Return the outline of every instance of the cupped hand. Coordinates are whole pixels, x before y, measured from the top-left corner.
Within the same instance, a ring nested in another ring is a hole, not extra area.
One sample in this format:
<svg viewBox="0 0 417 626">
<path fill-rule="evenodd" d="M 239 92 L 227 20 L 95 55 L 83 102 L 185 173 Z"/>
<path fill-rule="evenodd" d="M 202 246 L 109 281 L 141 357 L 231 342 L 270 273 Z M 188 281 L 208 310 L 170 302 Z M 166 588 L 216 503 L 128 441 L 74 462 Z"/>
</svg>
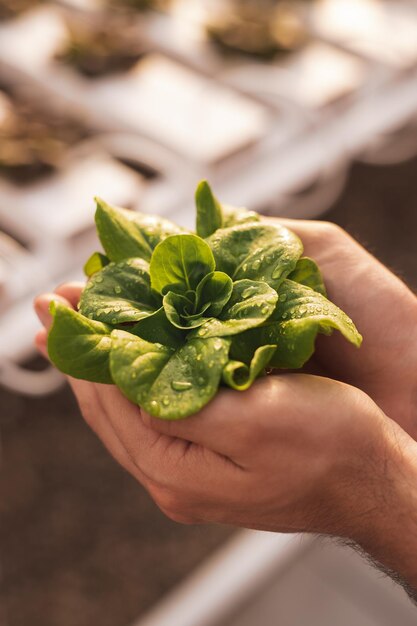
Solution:
<svg viewBox="0 0 417 626">
<path fill-rule="evenodd" d="M 329 297 L 352 318 L 364 338 L 360 351 L 353 347 L 336 332 L 330 337 L 318 337 L 314 359 L 328 376 L 344 381 L 366 391 L 390 417 L 396 421 L 412 436 L 417 440 L 417 298 L 405 284 L 338 226 L 328 222 L 278 219 L 299 235 L 304 244 L 306 255 L 312 257 L 318 264 L 323 274 Z"/>
<path fill-rule="evenodd" d="M 370 506 L 375 506 L 377 474 L 386 468 L 387 433 L 398 427 L 390 421 L 365 393 L 344 383 L 305 374 L 283 374 L 259 379 L 249 391 L 241 392 L 224 389 L 197 415 L 184 420 L 169 422 L 151 418 L 123 397 L 117 387 L 70 379 L 83 416 L 118 462 L 145 486 L 162 510 L 173 519 L 184 522 L 220 522 L 241 526 L 279 531 L 313 531 L 353 537 L 355 526 Z M 51 323 L 48 306 L 51 299 L 59 298 L 69 306 L 77 306 L 81 285 L 69 284 L 58 289 L 56 294 L 40 296 L 34 305 L 46 329 Z M 41 330 L 35 340 L 46 357 L 46 330 Z"/>
</svg>

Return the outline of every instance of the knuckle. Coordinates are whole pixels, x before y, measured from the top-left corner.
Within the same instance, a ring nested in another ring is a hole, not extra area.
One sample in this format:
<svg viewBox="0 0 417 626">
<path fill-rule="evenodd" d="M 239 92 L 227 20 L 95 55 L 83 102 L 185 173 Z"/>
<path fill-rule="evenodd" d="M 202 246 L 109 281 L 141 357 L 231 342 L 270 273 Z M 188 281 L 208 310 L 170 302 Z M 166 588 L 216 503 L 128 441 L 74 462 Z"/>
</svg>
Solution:
<svg viewBox="0 0 417 626">
<path fill-rule="evenodd" d="M 347 236 L 346 231 L 338 225 L 332 222 L 327 221 L 319 222 L 319 226 L 322 235 L 331 240 L 339 240 Z"/>
<path fill-rule="evenodd" d="M 173 521 L 184 524 L 193 524 L 197 522 L 196 518 L 190 513 L 189 507 L 182 495 L 171 490 L 162 489 L 159 487 L 151 488 L 151 495 L 157 505 L 166 516 Z"/>
<path fill-rule="evenodd" d="M 190 515 L 181 512 L 174 509 L 166 509 L 162 507 L 159 507 L 162 512 L 172 521 L 182 524 L 187 525 L 192 525 L 197 523 L 197 520 Z"/>
</svg>

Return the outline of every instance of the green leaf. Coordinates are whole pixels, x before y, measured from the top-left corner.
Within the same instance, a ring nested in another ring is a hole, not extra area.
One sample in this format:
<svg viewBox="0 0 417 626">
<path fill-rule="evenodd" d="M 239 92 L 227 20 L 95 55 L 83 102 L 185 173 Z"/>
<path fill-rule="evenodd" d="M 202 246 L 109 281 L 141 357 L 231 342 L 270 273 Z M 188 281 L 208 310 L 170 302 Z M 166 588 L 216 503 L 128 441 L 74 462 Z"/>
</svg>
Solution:
<svg viewBox="0 0 417 626">
<path fill-rule="evenodd" d="M 294 270 L 303 250 L 302 244 L 299 238 L 286 228 L 278 224 L 258 223 L 255 222 L 218 230 L 206 240 L 213 252 L 217 269 L 226 273 L 234 280 L 246 278 L 266 282 L 276 290 L 290 272 Z"/>
<path fill-rule="evenodd" d="M 196 226 L 197 235 L 204 238 L 209 236 L 222 226 L 222 207 L 214 195 L 207 181 L 201 181 L 198 186 L 195 195 L 195 199 L 197 211 Z"/>
<path fill-rule="evenodd" d="M 188 329 L 196 328 L 205 323 L 207 319 L 219 314 L 231 296 L 233 284 L 230 278 L 225 274 L 221 272 L 213 272 L 208 274 L 200 281 L 196 291 L 189 291 L 185 292 L 181 289 L 179 293 L 170 290 L 163 298 L 163 306 L 168 320 L 176 327 L 180 329 Z"/>
<path fill-rule="evenodd" d="M 301 257 L 298 261 L 294 271 L 289 274 L 288 279 L 304 285 L 325 296 L 327 296 L 326 290 L 322 274 L 316 263 L 308 257 Z"/>
<path fill-rule="evenodd" d="M 206 242 L 195 234 L 180 234 L 168 237 L 156 247 L 151 259 L 150 267 L 151 283 L 153 288 L 160 293 L 166 288 L 171 288 L 176 285 L 184 289 L 195 290 L 202 278 L 215 269 L 215 262 L 210 248 Z"/>
<path fill-rule="evenodd" d="M 110 263 L 99 272 L 93 275 L 82 293 L 80 301 L 80 312 L 87 317 L 114 325 L 129 322 L 134 322 L 153 313 L 160 308 L 160 298 L 151 292 L 149 265 L 145 260 L 135 258 L 117 263 Z"/>
<path fill-rule="evenodd" d="M 233 290 L 230 298 L 219 317 L 210 319 L 193 333 L 195 336 L 206 337 L 216 337 L 234 335 L 262 324 L 274 311 L 278 297 L 277 292 L 264 282 L 247 280 L 241 280 L 233 283 Z"/>
<path fill-rule="evenodd" d="M 249 361 L 257 347 L 267 344 L 277 344 L 277 349 L 269 364 L 274 367 L 295 369 L 303 366 L 313 354 L 315 342 L 318 333 L 329 334 L 336 328 L 347 340 L 357 347 L 361 346 L 362 338 L 350 318 L 335 305 L 322 295 L 308 287 L 286 279 L 279 290 L 279 300 L 273 315 L 260 327 L 242 334 L 235 338 L 231 350 L 231 358 L 245 362 Z"/>
<path fill-rule="evenodd" d="M 183 344 L 185 340 L 185 333 L 172 325 L 167 318 L 164 308 L 162 306 L 157 312 L 150 316 L 143 318 L 128 331 L 134 334 L 148 342 L 153 343 L 159 343 L 172 348 L 177 348 Z"/>
<path fill-rule="evenodd" d="M 155 417 L 172 420 L 179 419 L 198 412 L 216 394 L 224 367 L 227 362 L 230 342 L 219 338 L 204 340 L 196 338 L 188 341 L 177 350 L 158 344 L 152 344 L 123 331 L 114 330 L 112 334 L 112 347 L 110 359 L 110 367 L 114 380 L 123 393 L 133 402 L 138 404 Z"/>
<path fill-rule="evenodd" d="M 270 361 L 276 349 L 277 345 L 265 345 L 260 347 L 256 350 L 249 366 L 242 362 L 236 361 L 229 361 L 223 371 L 223 379 L 226 384 L 234 389 L 241 391 L 248 389 L 259 375 L 261 375 Z"/>
<path fill-rule="evenodd" d="M 254 211 L 249 211 L 248 209 L 244 208 L 233 207 L 229 205 L 221 204 L 222 214 L 223 228 L 228 228 L 233 226 L 245 224 L 255 222 L 260 222 L 261 218 L 259 214 Z"/>
<path fill-rule="evenodd" d="M 168 236 L 182 232 L 181 228 L 163 218 L 145 215 L 137 212 L 111 206 L 100 199 L 96 197 L 97 207 L 95 218 L 98 235 L 105 251 L 111 261 L 119 261 L 129 258 L 138 257 L 149 261 L 155 247 Z"/>
<path fill-rule="evenodd" d="M 90 257 L 85 264 L 83 269 L 86 276 L 89 277 L 98 272 L 102 270 L 105 266 L 109 264 L 109 260 L 106 256 L 99 252 L 94 252 Z"/>
<path fill-rule="evenodd" d="M 51 304 L 51 312 L 54 316 L 53 323 L 48 336 L 48 353 L 51 360 L 60 371 L 75 378 L 83 379 L 100 383 L 112 383 L 109 367 L 109 357 L 111 345 L 111 340 L 110 336 L 111 328 L 105 324 L 91 320 L 58 302 L 54 300 Z"/>
<path fill-rule="evenodd" d="M 196 314 L 192 313 L 195 309 L 195 302 L 184 295 L 170 291 L 163 297 L 163 305 L 167 319 L 177 328 L 182 329 L 189 329 L 197 327 L 204 323 L 205 319 L 201 316 L 204 314 L 204 310 Z M 210 306 L 207 302 L 206 309 Z"/>
<path fill-rule="evenodd" d="M 196 304 L 197 310 L 201 310 L 208 302 L 210 306 L 205 312 L 206 317 L 212 316 L 215 317 L 219 315 L 230 298 L 233 290 L 233 283 L 230 277 L 225 273 L 216 271 L 206 275 L 200 282 L 196 290 Z"/>
</svg>

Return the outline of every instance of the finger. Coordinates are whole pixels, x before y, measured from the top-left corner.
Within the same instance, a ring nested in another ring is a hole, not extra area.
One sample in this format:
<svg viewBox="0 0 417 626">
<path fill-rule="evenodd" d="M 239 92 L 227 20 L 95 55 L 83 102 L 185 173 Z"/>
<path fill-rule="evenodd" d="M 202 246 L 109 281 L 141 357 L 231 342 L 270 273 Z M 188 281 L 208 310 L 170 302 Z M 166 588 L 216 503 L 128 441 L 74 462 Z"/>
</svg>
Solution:
<svg viewBox="0 0 417 626">
<path fill-rule="evenodd" d="M 35 340 L 34 342 L 37 349 L 45 358 L 49 360 L 47 348 L 47 333 L 45 329 L 40 329 L 35 336 Z"/>
<path fill-rule="evenodd" d="M 148 480 L 133 461 L 125 447 L 120 440 L 114 430 L 105 410 L 104 410 L 100 400 L 100 394 L 104 385 L 98 385 L 88 382 L 68 377 L 68 381 L 73 391 L 76 398 L 82 415 L 84 419 L 116 461 L 127 471 L 146 487 L 148 487 Z"/>
<path fill-rule="evenodd" d="M 107 386 L 100 386 L 100 399 L 106 410 L 107 415 L 118 437 L 135 463 L 150 482 L 160 488 L 177 491 L 181 490 L 195 495 L 196 487 L 199 492 L 207 494 L 211 491 L 217 489 L 227 476 L 235 477 L 236 465 L 225 457 L 196 444 L 175 436 L 160 432 L 150 426 L 149 422 L 143 418 L 142 411 L 122 396 L 118 389 Z"/>
<path fill-rule="evenodd" d="M 167 421 L 144 415 L 147 423 L 156 431 L 172 437 L 177 437 L 197 444 L 238 462 L 241 450 L 246 449 L 250 438 L 260 420 L 264 420 L 266 414 L 270 409 L 277 410 L 278 392 L 283 396 L 285 389 L 283 381 L 285 376 L 269 376 L 259 380 L 247 391 L 237 391 L 229 389 L 221 389 L 215 398 L 198 413 L 186 419 L 171 421 Z"/>
<path fill-rule="evenodd" d="M 82 292 L 85 286 L 85 283 L 77 281 L 73 281 L 62 284 L 55 289 L 55 293 L 62 297 L 66 299 L 74 309 L 78 309 L 78 305 L 80 298 Z"/>
<path fill-rule="evenodd" d="M 56 294 L 50 293 L 46 293 L 40 295 L 35 298 L 34 303 L 34 309 L 40 321 L 44 327 L 48 330 L 52 324 L 53 319 L 50 310 L 50 305 L 52 301 L 58 301 L 66 306 L 70 306 L 69 302 L 64 298 Z"/>
</svg>

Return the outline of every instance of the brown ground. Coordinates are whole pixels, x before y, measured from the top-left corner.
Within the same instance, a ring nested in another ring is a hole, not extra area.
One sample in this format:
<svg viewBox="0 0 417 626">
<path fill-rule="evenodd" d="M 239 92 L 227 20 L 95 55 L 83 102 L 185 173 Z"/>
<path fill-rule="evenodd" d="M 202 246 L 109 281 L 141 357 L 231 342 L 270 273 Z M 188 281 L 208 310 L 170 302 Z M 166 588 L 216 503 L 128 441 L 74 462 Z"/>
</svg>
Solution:
<svg viewBox="0 0 417 626">
<path fill-rule="evenodd" d="M 186 527 L 172 523 L 162 516 L 145 493 L 107 454 L 82 421 L 70 392 L 66 389 L 48 398 L 26 399 L 0 390 L 1 426 L 3 448 L 0 481 L 0 557 L 1 561 L 0 600 L 0 626 L 125 626 L 188 572 L 231 533 L 229 529 L 218 527 Z M 354 167 L 348 188 L 339 202 L 327 217 L 346 227 L 382 259 L 417 287 L 417 160 L 391 168 Z"/>
</svg>

